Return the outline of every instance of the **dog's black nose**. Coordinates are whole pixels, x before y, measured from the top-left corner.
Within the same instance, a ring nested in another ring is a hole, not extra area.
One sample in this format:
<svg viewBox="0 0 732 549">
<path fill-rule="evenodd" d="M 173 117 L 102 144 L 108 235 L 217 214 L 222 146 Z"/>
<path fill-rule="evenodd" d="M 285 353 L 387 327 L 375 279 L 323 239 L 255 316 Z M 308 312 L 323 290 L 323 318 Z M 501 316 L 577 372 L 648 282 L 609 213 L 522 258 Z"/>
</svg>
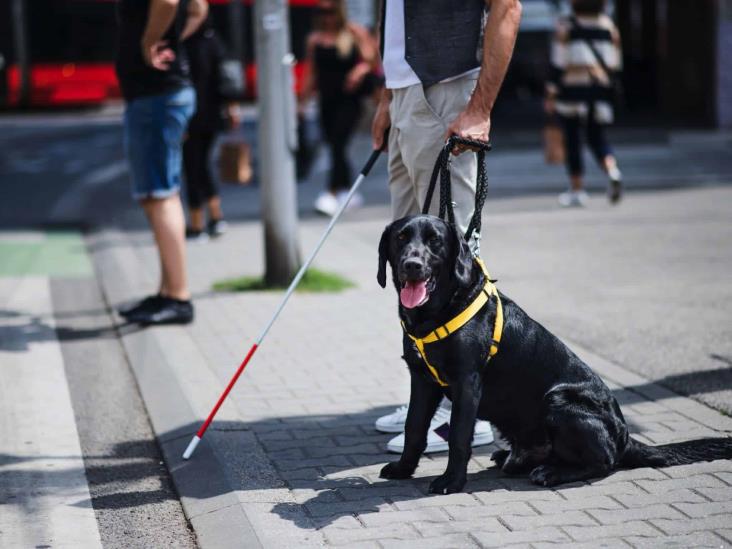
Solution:
<svg viewBox="0 0 732 549">
<path fill-rule="evenodd" d="M 421 278 L 423 270 L 423 264 L 420 260 L 412 258 L 404 261 L 403 265 L 404 271 L 407 276 L 411 278 Z"/>
</svg>

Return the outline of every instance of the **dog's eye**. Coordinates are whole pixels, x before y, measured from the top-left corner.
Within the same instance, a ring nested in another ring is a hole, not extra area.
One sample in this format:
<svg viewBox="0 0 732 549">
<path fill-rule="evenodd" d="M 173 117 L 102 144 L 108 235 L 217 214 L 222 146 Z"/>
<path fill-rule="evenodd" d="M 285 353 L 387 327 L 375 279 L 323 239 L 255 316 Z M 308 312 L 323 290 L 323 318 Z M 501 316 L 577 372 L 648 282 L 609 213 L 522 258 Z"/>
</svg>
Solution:
<svg viewBox="0 0 732 549">
<path fill-rule="evenodd" d="M 406 234 L 402 233 L 400 233 L 397 235 L 397 239 L 400 241 L 403 241 L 407 239 L 407 238 Z"/>
<path fill-rule="evenodd" d="M 429 244 L 434 247 L 440 246 L 441 244 L 441 240 L 438 236 L 434 236 L 429 239 Z"/>
</svg>

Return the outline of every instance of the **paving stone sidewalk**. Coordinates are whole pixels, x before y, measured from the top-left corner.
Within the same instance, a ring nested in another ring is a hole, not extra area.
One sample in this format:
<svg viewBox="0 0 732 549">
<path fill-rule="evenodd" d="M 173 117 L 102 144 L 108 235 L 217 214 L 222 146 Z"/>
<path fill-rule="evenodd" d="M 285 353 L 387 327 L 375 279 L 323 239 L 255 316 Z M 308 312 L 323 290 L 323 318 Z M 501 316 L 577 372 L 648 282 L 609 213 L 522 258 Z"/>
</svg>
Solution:
<svg viewBox="0 0 732 549">
<path fill-rule="evenodd" d="M 647 468 L 618 472 L 605 479 L 542 490 L 522 478 L 507 478 L 495 469 L 489 457 L 496 445 L 475 449 L 465 493 L 428 497 L 427 484 L 447 466 L 444 453 L 423 458 L 414 480 L 394 482 L 377 478 L 382 465 L 395 457 L 384 452 L 389 436 L 373 431 L 373 420 L 408 400 L 408 374 L 400 359 L 400 335 L 394 292 L 381 290 L 375 282 L 377 241 L 385 224 L 382 210 L 345 218 L 327 243 L 315 264 L 351 278 L 358 286 L 341 294 L 297 294 L 291 301 L 233 392 L 193 460 L 182 464 L 180 453 L 281 298 L 281 293 L 223 294 L 210 292 L 211 282 L 231 276 L 262 273 L 262 233 L 259 224 L 236 224 L 222 240 L 189 247 L 191 276 L 196 300 L 197 321 L 189 327 L 166 327 L 128 333 L 122 338 L 187 513 L 203 547 L 267 546 L 430 547 L 556 546 L 583 547 L 728 547 L 732 545 L 732 461 L 722 461 L 661 469 Z M 576 342 L 583 329 L 571 330 L 576 303 L 557 304 L 557 282 L 545 277 L 541 237 L 561 244 L 568 215 L 585 231 L 595 222 L 612 234 L 619 215 L 600 205 L 590 212 L 558 212 L 544 203 L 517 214 L 524 203 L 518 200 L 485 220 L 485 258 L 501 280 L 498 285 L 535 317 L 570 344 L 612 387 L 636 438 L 654 444 L 699 437 L 732 435 L 732 419 L 692 399 L 675 394 L 617 363 L 617 356 Z M 89 237 L 97 271 L 112 306 L 153 288 L 157 277 L 155 252 L 147 235 L 106 232 Z M 636 196 L 636 219 L 629 205 L 625 221 L 644 219 L 643 208 L 655 205 L 673 212 L 694 200 L 705 205 L 700 215 L 710 215 L 708 205 L 732 198 L 732 189 Z M 308 220 L 301 225 L 302 250 L 308 251 L 326 226 L 323 220 Z M 576 247 L 564 252 L 576 265 L 601 261 L 599 247 Z M 597 299 L 614 298 L 617 307 L 627 307 L 629 298 L 600 278 Z M 698 320 L 691 330 L 715 332 L 717 318 Z M 227 521 L 233 508 L 247 531 L 243 534 Z M 587 280 L 563 280 L 562 284 L 586 293 Z M 208 482 L 206 464 L 215 463 L 221 474 Z M 723 294 L 721 318 L 729 318 L 728 294 Z M 645 316 L 626 316 L 630 329 Z M 535 222 L 537 233 L 526 229 Z"/>
</svg>

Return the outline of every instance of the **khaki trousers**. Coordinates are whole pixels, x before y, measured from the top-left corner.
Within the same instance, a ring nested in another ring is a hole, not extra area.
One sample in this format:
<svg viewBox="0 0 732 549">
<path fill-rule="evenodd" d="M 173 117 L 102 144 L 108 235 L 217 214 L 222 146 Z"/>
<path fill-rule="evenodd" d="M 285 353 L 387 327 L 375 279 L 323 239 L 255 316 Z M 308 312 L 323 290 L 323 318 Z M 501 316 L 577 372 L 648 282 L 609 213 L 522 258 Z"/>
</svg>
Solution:
<svg viewBox="0 0 732 549">
<path fill-rule="evenodd" d="M 421 84 L 393 90 L 390 107 L 391 127 L 388 144 L 389 182 L 393 220 L 421 213 L 435 162 L 445 142 L 447 127 L 467 105 L 476 83 L 477 75 L 473 74 L 452 81 L 436 84 L 424 90 Z M 477 160 L 475 153 L 467 152 L 452 158 L 451 167 L 452 195 L 456 224 L 463 235 L 474 212 Z M 439 178 L 430 207 L 430 214 L 437 215 L 439 208 Z M 472 249 L 477 252 L 477 240 L 469 243 Z"/>
</svg>

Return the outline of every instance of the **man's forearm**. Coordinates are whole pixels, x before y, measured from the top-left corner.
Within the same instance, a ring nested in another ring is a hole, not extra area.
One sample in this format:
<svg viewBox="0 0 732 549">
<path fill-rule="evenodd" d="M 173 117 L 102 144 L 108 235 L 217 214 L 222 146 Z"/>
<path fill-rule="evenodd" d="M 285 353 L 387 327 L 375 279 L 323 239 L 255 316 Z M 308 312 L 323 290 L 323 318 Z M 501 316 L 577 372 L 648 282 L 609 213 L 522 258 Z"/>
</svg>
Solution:
<svg viewBox="0 0 732 549">
<path fill-rule="evenodd" d="M 519 0 L 493 0 L 484 32 L 483 59 L 477 84 L 469 104 L 470 109 L 489 117 L 508 68 L 518 32 L 521 15 L 521 5 Z"/>
<path fill-rule="evenodd" d="M 205 20 L 208 14 L 208 4 L 206 0 L 191 0 L 188 6 L 188 10 L 186 22 L 181 35 L 181 40 L 185 40 L 195 32 Z"/>
<path fill-rule="evenodd" d="M 178 8 L 179 0 L 151 0 L 149 8 L 146 26 L 143 34 L 142 43 L 146 45 L 150 45 L 160 41 L 174 20 Z"/>
</svg>

